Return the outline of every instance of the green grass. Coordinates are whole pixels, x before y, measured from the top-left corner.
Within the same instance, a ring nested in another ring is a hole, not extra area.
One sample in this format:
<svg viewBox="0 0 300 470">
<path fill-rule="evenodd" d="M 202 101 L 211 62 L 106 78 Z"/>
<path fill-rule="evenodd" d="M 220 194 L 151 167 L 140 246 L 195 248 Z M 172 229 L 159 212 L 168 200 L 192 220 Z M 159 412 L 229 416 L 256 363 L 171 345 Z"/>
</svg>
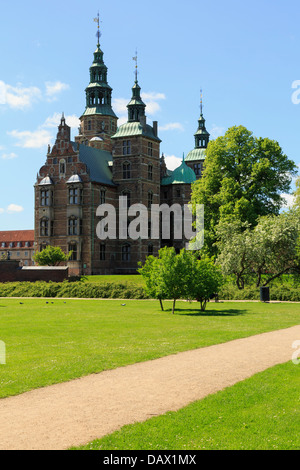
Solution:
<svg viewBox="0 0 300 470">
<path fill-rule="evenodd" d="M 226 303 L 209 303 L 206 312 L 200 312 L 197 303 L 178 302 L 175 315 L 171 314 L 171 302 L 164 302 L 166 310 L 162 312 L 157 301 L 115 300 L 74 300 L 54 299 L 47 304 L 45 299 L 23 299 L 20 306 L 20 300 L 2 298 L 0 302 L 0 340 L 5 341 L 7 356 L 5 365 L 0 365 L 0 398 L 21 393 L 33 389 L 137 362 L 145 361 L 181 351 L 207 346 L 299 324 L 300 314 L 300 304 Z"/>
<path fill-rule="evenodd" d="M 145 422 L 132 425 L 125 426 L 119 431 L 76 449 L 111 450 L 166 450 L 300 450 L 300 401 L 299 396 L 300 382 L 299 365 L 295 365 L 291 362 L 271 368 L 246 380 L 215 394 L 211 395 L 176 412 L 170 412 L 162 416 L 153 418 Z"/>
</svg>

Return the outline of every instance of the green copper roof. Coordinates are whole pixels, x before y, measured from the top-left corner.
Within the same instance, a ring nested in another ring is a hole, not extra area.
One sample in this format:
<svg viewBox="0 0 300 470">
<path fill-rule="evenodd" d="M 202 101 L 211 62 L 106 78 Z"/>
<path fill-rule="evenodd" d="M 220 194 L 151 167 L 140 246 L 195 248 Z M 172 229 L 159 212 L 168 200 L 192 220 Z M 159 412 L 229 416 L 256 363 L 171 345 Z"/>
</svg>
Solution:
<svg viewBox="0 0 300 470">
<path fill-rule="evenodd" d="M 154 134 L 153 129 L 150 125 L 146 125 L 144 128 L 139 122 L 127 122 L 119 127 L 116 133 L 112 138 L 129 137 L 142 135 L 143 136 L 160 141 L 160 139 Z"/>
<path fill-rule="evenodd" d="M 106 105 L 98 105 L 100 106 L 96 106 L 90 107 L 92 106 L 87 107 L 83 114 L 83 116 L 94 115 L 96 114 L 99 115 L 111 116 L 116 117 L 116 116 L 114 112 L 111 107 L 112 106 Z"/>
<path fill-rule="evenodd" d="M 114 186 L 112 178 L 112 173 L 109 167 L 109 163 L 112 159 L 111 153 L 103 150 L 97 149 L 81 144 L 79 146 L 79 160 L 87 166 L 91 181 Z M 72 142 L 73 147 L 75 152 L 78 148 L 76 143 Z"/>
<path fill-rule="evenodd" d="M 206 149 L 202 148 L 196 148 L 189 152 L 185 159 L 185 161 L 191 161 L 204 160 L 206 156 Z"/>
<path fill-rule="evenodd" d="M 187 166 L 184 160 L 183 160 L 180 166 L 173 171 L 173 172 L 170 176 L 163 178 L 161 184 L 165 186 L 167 185 L 176 184 L 190 184 L 196 181 L 196 177 L 195 173 L 191 168 Z"/>
</svg>

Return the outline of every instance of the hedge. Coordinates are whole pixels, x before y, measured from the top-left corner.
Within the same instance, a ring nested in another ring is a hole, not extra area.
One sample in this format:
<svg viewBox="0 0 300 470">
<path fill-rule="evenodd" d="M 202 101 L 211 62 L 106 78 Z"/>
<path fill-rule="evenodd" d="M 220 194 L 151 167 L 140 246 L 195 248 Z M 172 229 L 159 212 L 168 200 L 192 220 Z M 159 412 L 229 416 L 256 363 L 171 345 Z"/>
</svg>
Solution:
<svg viewBox="0 0 300 470">
<path fill-rule="evenodd" d="M 71 282 L 65 281 L 61 283 L 39 281 L 34 283 L 28 282 L 0 283 L 0 297 L 46 297 L 69 298 L 104 298 L 127 299 L 145 299 L 149 298 L 142 287 L 131 283 L 123 283 L 109 282 L 105 283 L 79 282 Z M 220 300 L 260 300 L 260 288 L 247 286 L 242 290 L 227 282 L 222 288 L 218 296 Z M 270 286 L 270 300 L 285 301 L 293 301 L 300 302 L 300 289 L 288 283 L 282 285 Z"/>
<path fill-rule="evenodd" d="M 65 281 L 61 283 L 37 281 L 33 283 L 29 282 L 0 283 L 0 297 L 47 297 L 70 298 L 113 298 L 136 299 L 144 299 L 148 297 L 141 286 L 137 286 L 125 283 L 95 283 L 73 282 Z"/>
</svg>

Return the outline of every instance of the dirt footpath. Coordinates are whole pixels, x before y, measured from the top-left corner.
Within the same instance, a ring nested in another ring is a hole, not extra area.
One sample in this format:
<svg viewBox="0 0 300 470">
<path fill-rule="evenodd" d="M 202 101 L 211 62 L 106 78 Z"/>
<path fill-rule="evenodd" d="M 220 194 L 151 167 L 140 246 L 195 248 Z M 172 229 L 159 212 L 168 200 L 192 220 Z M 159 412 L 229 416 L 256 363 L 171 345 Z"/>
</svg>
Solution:
<svg viewBox="0 0 300 470">
<path fill-rule="evenodd" d="M 236 340 L 218 345 L 180 353 L 159 359 L 107 371 L 71 381 L 27 392 L 21 395 L 0 400 L 0 450 L 45 450 L 66 449 L 71 446 L 86 443 L 118 429 L 123 425 L 145 420 L 168 411 L 177 410 L 194 401 L 213 393 L 275 365 L 292 360 L 292 355 L 295 351 L 292 346 L 294 341 L 300 340 L 300 325 L 286 329 Z"/>
</svg>

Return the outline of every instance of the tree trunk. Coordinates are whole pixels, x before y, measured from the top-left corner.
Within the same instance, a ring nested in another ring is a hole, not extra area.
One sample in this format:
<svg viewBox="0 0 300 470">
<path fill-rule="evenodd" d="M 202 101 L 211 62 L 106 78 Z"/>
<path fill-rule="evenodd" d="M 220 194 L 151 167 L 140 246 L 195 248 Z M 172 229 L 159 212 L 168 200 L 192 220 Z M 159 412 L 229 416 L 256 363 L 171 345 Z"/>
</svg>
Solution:
<svg viewBox="0 0 300 470">
<path fill-rule="evenodd" d="M 163 299 L 159 299 L 160 304 L 162 312 L 163 311 L 164 311 L 162 300 Z"/>
<path fill-rule="evenodd" d="M 202 301 L 200 301 L 201 311 L 205 311 L 206 307 L 206 300 Z"/>
<path fill-rule="evenodd" d="M 176 299 L 173 299 L 173 303 L 172 314 L 174 314 L 175 308 Z"/>
</svg>

